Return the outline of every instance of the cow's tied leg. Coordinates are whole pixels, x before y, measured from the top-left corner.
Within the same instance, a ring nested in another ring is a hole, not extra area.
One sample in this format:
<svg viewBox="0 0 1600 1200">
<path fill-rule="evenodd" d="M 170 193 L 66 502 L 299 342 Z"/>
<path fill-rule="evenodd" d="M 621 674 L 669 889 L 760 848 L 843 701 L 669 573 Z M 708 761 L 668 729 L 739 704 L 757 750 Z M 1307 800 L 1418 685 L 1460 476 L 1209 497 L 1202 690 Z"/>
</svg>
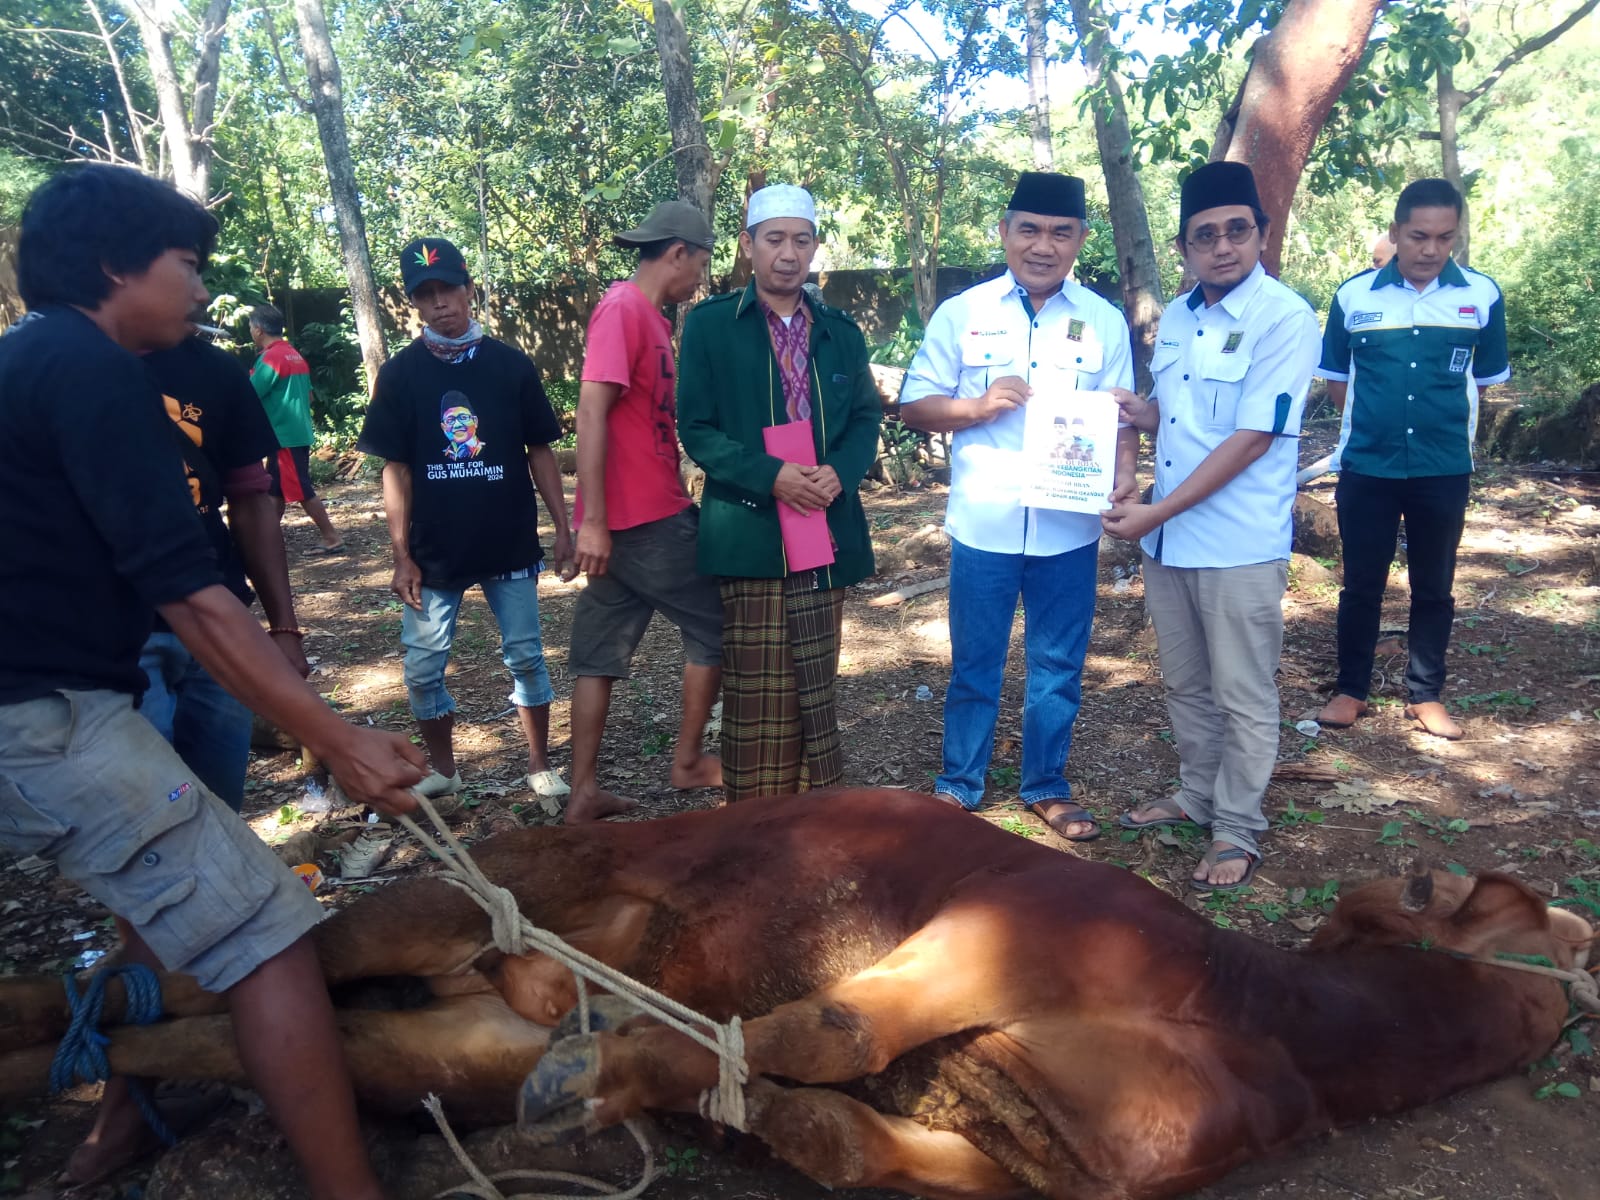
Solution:
<svg viewBox="0 0 1600 1200">
<path fill-rule="evenodd" d="M 998 1197 L 1033 1195 L 1033 1190 L 1022 1185 L 1000 1165 L 958 1133 L 929 1129 L 907 1118 L 883 1114 L 839 1092 L 818 1088 L 784 1088 L 765 1080 L 754 1080 L 747 1089 L 748 1129 L 768 1143 L 775 1154 L 828 1188 L 876 1187 L 897 1189 L 934 1200 L 994 1200 Z"/>
<path fill-rule="evenodd" d="M 743 1026 L 750 1077 L 779 1076 L 802 1083 L 842 1082 L 876 1073 L 905 1051 L 947 1034 L 1000 1023 L 1012 1016 L 1013 978 L 1003 965 L 1025 960 L 1027 948 L 1018 945 L 1002 899 L 944 910 L 878 964 Z M 681 1107 L 718 1082 L 716 1055 L 668 1028 L 654 1024 L 557 1041 L 524 1087 L 520 1109 L 525 1128 L 602 1129 L 646 1110 Z"/>
</svg>

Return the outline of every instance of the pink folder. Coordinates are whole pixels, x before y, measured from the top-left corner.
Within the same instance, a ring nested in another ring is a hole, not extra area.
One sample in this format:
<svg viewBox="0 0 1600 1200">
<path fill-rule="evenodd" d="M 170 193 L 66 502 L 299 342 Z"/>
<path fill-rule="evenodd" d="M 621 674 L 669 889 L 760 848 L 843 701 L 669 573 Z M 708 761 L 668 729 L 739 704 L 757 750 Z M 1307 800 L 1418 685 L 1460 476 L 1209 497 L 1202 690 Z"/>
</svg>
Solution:
<svg viewBox="0 0 1600 1200">
<path fill-rule="evenodd" d="M 808 570 L 832 564 L 835 560 L 824 509 L 802 514 L 780 500 L 777 504 L 781 532 L 789 572 Z M 764 445 L 768 453 L 784 461 L 806 466 L 817 466 L 811 421 L 803 420 L 763 428 Z"/>
</svg>

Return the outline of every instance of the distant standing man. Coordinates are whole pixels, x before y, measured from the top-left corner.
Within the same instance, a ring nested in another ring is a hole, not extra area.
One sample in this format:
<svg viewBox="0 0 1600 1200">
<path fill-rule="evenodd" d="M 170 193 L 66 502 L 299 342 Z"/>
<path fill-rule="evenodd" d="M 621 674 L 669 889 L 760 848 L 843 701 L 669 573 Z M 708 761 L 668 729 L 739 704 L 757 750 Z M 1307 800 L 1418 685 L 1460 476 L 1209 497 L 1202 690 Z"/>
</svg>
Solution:
<svg viewBox="0 0 1600 1200">
<path fill-rule="evenodd" d="M 1441 700 L 1454 612 L 1453 577 L 1469 492 L 1480 389 L 1510 379 L 1503 296 L 1492 278 L 1456 265 L 1451 256 L 1462 212 L 1462 197 L 1446 179 L 1421 179 L 1408 185 L 1399 197 L 1389 235 L 1397 254 L 1381 269 L 1361 273 L 1339 287 L 1332 302 L 1317 373 L 1328 380 L 1329 394 L 1342 411 L 1348 406 L 1336 498 L 1345 572 L 1338 613 L 1338 677 L 1335 696 L 1317 715 L 1321 724 L 1344 728 L 1365 715 L 1381 609 L 1400 519 L 1405 519 L 1410 609 L 1406 715 L 1432 735 L 1456 740 L 1463 732 Z"/>
<path fill-rule="evenodd" d="M 684 326 L 678 395 L 680 436 L 687 454 L 706 471 L 697 560 L 700 572 L 722 578 L 724 708 L 721 747 L 725 792 L 729 801 L 836 785 L 843 778 L 843 756 L 834 701 L 845 587 L 874 572 L 871 538 L 857 489 L 876 456 L 881 409 L 862 332 L 849 316 L 816 300 L 803 289 L 817 245 L 814 201 L 808 191 L 791 185 L 772 185 L 752 194 L 740 243 L 753 265 L 753 281 L 742 291 L 709 298 L 691 312 Z M 803 514 L 824 510 L 835 556 L 832 565 L 806 571 L 789 571 L 777 513 L 781 503 Z M 818 467 L 784 462 L 765 451 L 764 427 L 809 420 Z"/>
<path fill-rule="evenodd" d="M 528 747 L 528 785 L 540 796 L 560 796 L 569 790 L 548 759 L 549 707 L 554 695 L 542 650 L 537 583 L 543 551 L 538 541 L 535 485 L 555 527 L 554 557 L 562 566 L 571 559 L 571 539 L 559 470 L 551 445 L 562 433 L 535 365 L 524 353 L 487 335 L 473 315 L 474 287 L 460 251 L 445 239 L 430 237 L 413 241 L 400 252 L 404 289 L 424 326 L 422 334 L 381 367 L 357 447 L 385 459 L 382 487 L 394 561 L 391 589 L 401 600 L 405 683 L 433 770 L 418 789 L 430 797 L 454 795 L 463 785 L 452 747 L 455 703 L 444 682 L 460 606 L 467 588 L 480 586 L 501 630 L 503 660 L 513 676 L 512 700 Z"/>
<path fill-rule="evenodd" d="M 319 553 L 339 553 L 344 547 L 342 535 L 336 530 L 314 488 L 309 467 L 309 450 L 314 438 L 310 407 L 311 388 L 308 365 L 285 337 L 284 316 L 274 306 L 262 304 L 252 309 L 249 319 L 250 336 L 261 353 L 250 379 L 268 414 L 279 443 L 278 453 L 268 459 L 273 491 L 280 520 L 287 502 L 298 502 L 315 525 L 321 538 Z"/>
<path fill-rule="evenodd" d="M 1211 828 L 1213 841 L 1191 877 L 1196 891 L 1233 891 L 1248 885 L 1261 861 L 1257 838 L 1268 826 L 1261 807 L 1279 745 L 1280 703 L 1275 678 L 1282 648 L 1282 602 L 1291 548 L 1299 427 L 1320 340 L 1314 314 L 1302 298 L 1266 274 L 1259 261 L 1269 226 L 1250 170 L 1244 163 L 1216 162 L 1197 169 L 1183 182 L 1177 249 L 1198 285 L 1168 305 L 1160 324 L 1151 366 L 1154 386 L 1147 402 L 1129 393 L 1120 397 L 1127 419 L 1155 438 L 1155 486 L 1150 504 L 1124 499 L 1102 518 L 1107 533 L 1142 542 L 1146 605 L 1154 624 L 1173 735 L 1181 762 L 1181 791 L 1123 815 L 1121 825 L 1135 829 L 1192 821 Z"/>
<path fill-rule="evenodd" d="M 711 226 L 694 205 L 673 201 L 657 205 L 640 227 L 614 236 L 615 244 L 638 251 L 638 267 L 630 279 L 613 283 L 590 318 L 577 417 L 578 474 L 576 568 L 587 573 L 587 585 L 574 605 L 568 670 L 575 679 L 572 704 L 572 794 L 566 805 L 566 822 L 577 823 L 626 811 L 637 802 L 598 788 L 598 757 L 614 680 L 624 677 L 654 612 L 678 625 L 685 649 L 680 727 L 669 779 L 675 788 L 721 787 L 719 759 L 702 751 L 703 731 L 720 688 L 722 608 L 717 580 L 694 569 L 699 514 L 682 483 L 677 436 L 671 325 L 659 309 L 691 298 L 704 277 L 713 242 Z"/>
<path fill-rule="evenodd" d="M 1026 694 L 1023 713 L 1021 800 L 1068 841 L 1089 841 L 1101 834 L 1094 816 L 1074 801 L 1064 773 L 1081 698 L 1081 674 L 1093 619 L 1100 517 L 1031 507 L 1022 504 L 1025 405 L 1034 392 L 1128 389 L 1134 381 L 1128 325 L 1109 303 L 1069 277 L 1088 232 L 1084 185 L 1077 177 L 1025 171 L 998 226 L 1008 271 L 945 302 L 934 314 L 901 394 L 904 423 L 929 432 L 953 432 L 953 469 L 945 527 L 951 539 L 950 633 L 953 665 L 944 710 L 943 769 L 934 786 L 938 797 L 972 811 L 982 804 L 1012 626 L 1019 595 L 1025 610 Z M 1139 432 L 1125 425 L 1118 434 L 1116 495 L 1132 491 Z M 1090 457 L 1080 440 L 1062 443 L 1061 461 L 1080 462 Z"/>
<path fill-rule="evenodd" d="M 290 586 L 280 522 L 263 461 L 277 453 L 277 440 L 243 366 L 235 356 L 192 335 L 176 346 L 146 354 L 142 360 L 173 424 L 190 491 L 225 586 L 247 607 L 252 601 L 251 582 L 259 594 L 273 642 L 302 677 L 308 674 Z M 205 785 L 236 813 L 243 805 L 253 714 L 219 684 L 158 614 L 139 661 L 149 681 L 138 711 L 151 721 Z"/>
</svg>

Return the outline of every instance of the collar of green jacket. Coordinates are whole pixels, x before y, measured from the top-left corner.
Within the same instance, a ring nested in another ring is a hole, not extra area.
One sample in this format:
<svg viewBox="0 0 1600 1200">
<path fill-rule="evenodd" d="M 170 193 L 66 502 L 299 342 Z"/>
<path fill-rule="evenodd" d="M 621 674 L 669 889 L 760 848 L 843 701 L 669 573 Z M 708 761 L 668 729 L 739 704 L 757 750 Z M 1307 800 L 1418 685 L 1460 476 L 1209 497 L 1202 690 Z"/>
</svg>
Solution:
<svg viewBox="0 0 1600 1200">
<path fill-rule="evenodd" d="M 1405 286 L 1405 282 L 1398 265 L 1398 256 L 1394 256 L 1381 268 L 1377 271 L 1371 286 L 1372 290 L 1391 285 Z M 1452 258 L 1448 258 L 1438 278 L 1439 285 L 1461 287 L 1467 286 L 1467 281 L 1461 269 Z"/>
</svg>

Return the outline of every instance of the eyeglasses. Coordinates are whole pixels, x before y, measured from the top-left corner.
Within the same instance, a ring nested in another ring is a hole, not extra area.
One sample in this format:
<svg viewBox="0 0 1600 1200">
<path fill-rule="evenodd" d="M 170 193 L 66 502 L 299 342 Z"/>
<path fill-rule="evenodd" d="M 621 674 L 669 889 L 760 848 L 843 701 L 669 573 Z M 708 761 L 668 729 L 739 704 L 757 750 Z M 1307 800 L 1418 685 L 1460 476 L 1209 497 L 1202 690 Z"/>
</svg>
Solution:
<svg viewBox="0 0 1600 1200">
<path fill-rule="evenodd" d="M 1225 237 L 1231 244 L 1238 245 L 1245 243 L 1251 234 L 1257 230 L 1258 226 L 1240 221 L 1231 222 L 1221 233 L 1208 227 L 1186 240 L 1189 246 L 1209 251 L 1214 247 L 1221 237 Z"/>
<path fill-rule="evenodd" d="M 475 417 L 470 414 L 451 414 L 443 417 L 443 424 L 447 427 L 467 427 L 475 423 Z"/>
</svg>

